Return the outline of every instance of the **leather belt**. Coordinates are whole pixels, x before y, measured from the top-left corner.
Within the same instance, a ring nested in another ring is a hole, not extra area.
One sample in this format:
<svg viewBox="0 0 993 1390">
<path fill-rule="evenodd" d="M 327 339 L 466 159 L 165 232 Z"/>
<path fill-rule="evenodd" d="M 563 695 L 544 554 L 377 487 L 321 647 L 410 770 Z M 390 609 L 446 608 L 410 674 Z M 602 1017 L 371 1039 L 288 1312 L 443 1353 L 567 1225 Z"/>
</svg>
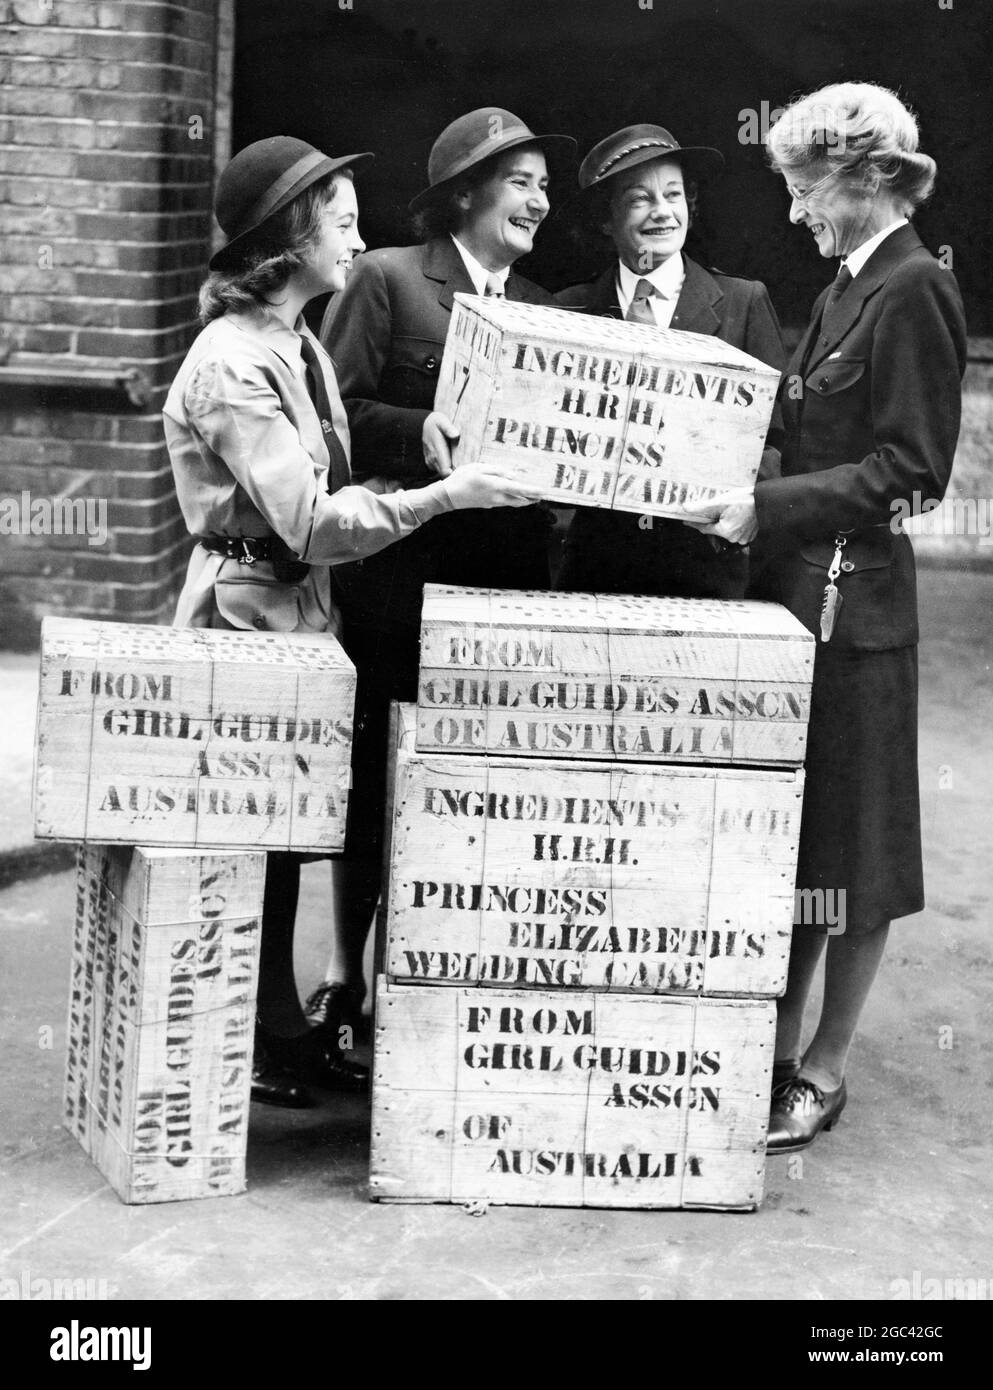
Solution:
<svg viewBox="0 0 993 1390">
<path fill-rule="evenodd" d="M 223 555 L 249 567 L 260 561 L 272 563 L 275 578 L 280 582 L 297 583 L 307 576 L 310 566 L 294 557 L 288 546 L 278 536 L 260 537 L 243 537 L 214 534 L 195 538 L 206 550 Z"/>
</svg>

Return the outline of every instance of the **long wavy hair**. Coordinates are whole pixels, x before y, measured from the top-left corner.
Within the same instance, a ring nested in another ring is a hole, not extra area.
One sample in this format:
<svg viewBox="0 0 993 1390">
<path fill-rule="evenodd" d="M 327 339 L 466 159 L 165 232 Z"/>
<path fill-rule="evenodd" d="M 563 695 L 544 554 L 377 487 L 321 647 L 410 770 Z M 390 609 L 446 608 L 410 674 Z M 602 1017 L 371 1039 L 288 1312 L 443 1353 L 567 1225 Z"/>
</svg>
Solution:
<svg viewBox="0 0 993 1390">
<path fill-rule="evenodd" d="M 336 195 L 341 179 L 352 179 L 352 170 L 343 167 L 312 184 L 259 228 L 257 233 L 246 240 L 234 265 L 211 273 L 199 291 L 199 319 L 205 325 L 228 312 L 242 312 L 260 307 L 272 307 L 275 297 L 284 289 L 292 274 L 302 266 L 319 239 L 323 211 Z"/>
</svg>

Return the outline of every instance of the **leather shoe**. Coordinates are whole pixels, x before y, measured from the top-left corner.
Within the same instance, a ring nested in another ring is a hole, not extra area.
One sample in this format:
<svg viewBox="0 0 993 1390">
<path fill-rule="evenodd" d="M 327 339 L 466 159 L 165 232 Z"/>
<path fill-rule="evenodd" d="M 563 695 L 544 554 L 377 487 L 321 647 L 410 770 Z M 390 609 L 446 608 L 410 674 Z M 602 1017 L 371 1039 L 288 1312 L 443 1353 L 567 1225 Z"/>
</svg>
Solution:
<svg viewBox="0 0 993 1390">
<path fill-rule="evenodd" d="M 778 1088 L 773 1100 L 766 1149 L 768 1154 L 792 1153 L 807 1148 L 822 1130 L 829 1131 L 834 1127 L 847 1102 L 847 1091 L 845 1081 L 834 1091 L 824 1092 L 808 1078 L 798 1075 Z"/>
<path fill-rule="evenodd" d="M 790 1081 L 798 1075 L 800 1068 L 800 1062 L 794 1059 L 774 1061 L 772 1071 L 772 1091 L 774 1095 L 784 1084 Z"/>
<path fill-rule="evenodd" d="M 273 1061 L 262 1041 L 257 1036 L 254 1048 L 251 1085 L 251 1102 L 288 1108 L 312 1108 L 315 1104 L 315 1100 L 309 1091 L 292 1075 Z"/>
<path fill-rule="evenodd" d="M 363 989 L 337 982 L 324 982 L 307 999 L 304 1011 L 309 1022 L 324 1035 L 327 1042 L 341 1048 L 341 1028 L 346 1027 L 351 1028 L 353 1037 L 358 1037 L 362 1024 Z"/>
<path fill-rule="evenodd" d="M 337 1046 L 328 1042 L 322 1030 L 312 1029 L 306 1033 L 290 1038 L 270 1038 L 269 1045 L 279 1063 L 294 1075 L 309 1083 L 327 1090 L 346 1093 L 361 1094 L 368 1090 L 370 1075 L 369 1068 L 348 1058 Z"/>
</svg>

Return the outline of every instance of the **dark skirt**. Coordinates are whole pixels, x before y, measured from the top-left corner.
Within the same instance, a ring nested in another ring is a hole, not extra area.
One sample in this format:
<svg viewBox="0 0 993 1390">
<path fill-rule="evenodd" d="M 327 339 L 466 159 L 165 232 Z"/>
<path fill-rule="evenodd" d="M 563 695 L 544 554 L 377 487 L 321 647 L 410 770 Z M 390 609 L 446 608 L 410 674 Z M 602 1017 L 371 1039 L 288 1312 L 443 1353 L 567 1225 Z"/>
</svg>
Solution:
<svg viewBox="0 0 993 1390">
<path fill-rule="evenodd" d="M 924 907 L 917 752 L 918 680 L 916 646 L 880 651 L 841 651 L 819 643 L 816 655 L 806 762 L 806 779 L 798 863 L 797 890 L 814 890 L 802 912 L 803 899 L 798 900 L 798 931 L 809 925 L 824 930 L 810 909 L 814 903 L 843 904 L 845 932 L 861 934 L 890 920 L 920 911 Z"/>
</svg>

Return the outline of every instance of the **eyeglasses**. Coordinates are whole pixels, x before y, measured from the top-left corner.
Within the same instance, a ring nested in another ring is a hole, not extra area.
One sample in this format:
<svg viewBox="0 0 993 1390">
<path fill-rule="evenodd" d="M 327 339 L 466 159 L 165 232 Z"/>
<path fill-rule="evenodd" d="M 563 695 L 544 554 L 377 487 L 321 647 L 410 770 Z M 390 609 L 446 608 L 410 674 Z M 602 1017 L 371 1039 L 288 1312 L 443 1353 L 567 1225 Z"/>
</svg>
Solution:
<svg viewBox="0 0 993 1390">
<path fill-rule="evenodd" d="M 803 193 L 787 183 L 786 188 L 792 199 L 802 205 L 809 205 L 810 198 L 830 181 L 838 176 L 841 170 L 835 170 L 808 187 Z"/>
</svg>

